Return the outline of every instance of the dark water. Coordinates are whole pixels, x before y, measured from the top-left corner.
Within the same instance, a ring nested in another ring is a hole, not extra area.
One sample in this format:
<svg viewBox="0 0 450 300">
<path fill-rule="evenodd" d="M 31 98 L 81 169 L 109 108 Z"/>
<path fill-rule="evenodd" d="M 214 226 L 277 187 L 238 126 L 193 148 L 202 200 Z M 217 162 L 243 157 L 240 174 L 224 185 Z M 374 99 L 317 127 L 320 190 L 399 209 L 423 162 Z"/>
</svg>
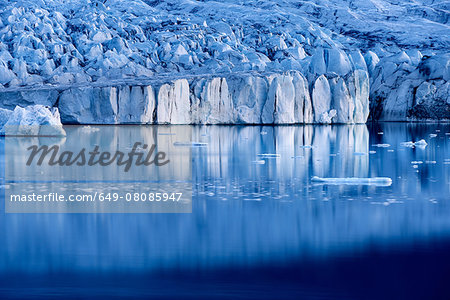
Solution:
<svg viewBox="0 0 450 300">
<path fill-rule="evenodd" d="M 120 132 L 139 132 L 146 136 L 171 131 L 170 142 L 191 140 L 208 143 L 206 147 L 192 147 L 192 157 L 186 157 L 188 177 L 193 176 L 193 214 L 5 214 L 3 204 L 0 219 L 0 298 L 89 298 L 94 297 L 117 298 L 171 298 L 282 299 L 290 298 L 315 299 L 450 299 L 450 257 L 450 133 L 450 125 L 386 124 L 365 126 L 296 126 L 263 127 L 217 126 L 196 127 L 182 126 L 124 127 Z M 311 182 L 311 176 L 330 177 L 390 177 L 393 181 L 392 186 L 326 185 Z M 425 148 L 406 148 L 399 143 L 424 139 L 429 143 Z M 263 153 L 280 154 L 278 158 L 260 158 Z M 87 136 L 81 143 L 93 143 Z M 389 147 L 376 147 L 375 144 L 389 144 Z M 69 135 L 77 132 L 76 128 L 67 131 Z M 254 163 L 264 159 L 264 164 Z"/>
</svg>

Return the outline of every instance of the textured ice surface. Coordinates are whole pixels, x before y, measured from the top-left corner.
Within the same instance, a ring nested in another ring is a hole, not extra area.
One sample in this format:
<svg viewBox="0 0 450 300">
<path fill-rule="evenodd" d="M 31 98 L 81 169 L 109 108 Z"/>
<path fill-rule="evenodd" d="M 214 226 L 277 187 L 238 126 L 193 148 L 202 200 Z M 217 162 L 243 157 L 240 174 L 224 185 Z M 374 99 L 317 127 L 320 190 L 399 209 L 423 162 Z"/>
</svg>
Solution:
<svg viewBox="0 0 450 300">
<path fill-rule="evenodd" d="M 23 108 L 18 105 L 13 111 L 1 110 L 0 113 L 0 120 L 1 124 L 0 135 L 48 136 L 65 136 L 66 134 L 62 126 L 59 113 L 57 108 L 50 109 L 41 105 L 35 105 Z"/>
<path fill-rule="evenodd" d="M 388 120 L 450 119 L 449 77 L 450 71 L 448 3 L 422 0 L 412 2 L 404 0 L 306 1 L 233 0 L 217 1 L 84 0 L 76 1 L 49 0 L 45 1 L 9 1 L 0 3 L 0 107 L 12 109 L 17 105 L 23 106 L 38 104 L 60 108 L 63 123 L 99 124 L 158 123 L 189 124 L 265 123 L 270 124 L 309 123 L 365 123 L 369 114 L 369 95 L 371 99 L 372 118 Z"/>
</svg>

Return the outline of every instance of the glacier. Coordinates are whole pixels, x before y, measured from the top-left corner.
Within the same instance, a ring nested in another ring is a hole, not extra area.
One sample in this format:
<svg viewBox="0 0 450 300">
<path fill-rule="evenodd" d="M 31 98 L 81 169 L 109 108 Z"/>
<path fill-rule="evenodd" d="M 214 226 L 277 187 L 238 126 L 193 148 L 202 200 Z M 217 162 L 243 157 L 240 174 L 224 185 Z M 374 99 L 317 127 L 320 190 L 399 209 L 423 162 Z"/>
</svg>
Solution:
<svg viewBox="0 0 450 300">
<path fill-rule="evenodd" d="M 449 5 L 444 2 L 425 0 L 410 1 L 374 0 L 335 1 L 321 0 L 300 1 L 286 0 L 276 1 L 262 0 L 236 1 L 130 0 L 125 2 L 116 0 L 26 0 L 22 1 L 4 1 L 0 3 L 0 108 L 13 111 L 16 106 L 24 107 L 38 105 L 58 108 L 63 124 L 301 124 L 364 123 L 368 120 L 399 121 L 450 120 L 450 53 Z"/>
</svg>

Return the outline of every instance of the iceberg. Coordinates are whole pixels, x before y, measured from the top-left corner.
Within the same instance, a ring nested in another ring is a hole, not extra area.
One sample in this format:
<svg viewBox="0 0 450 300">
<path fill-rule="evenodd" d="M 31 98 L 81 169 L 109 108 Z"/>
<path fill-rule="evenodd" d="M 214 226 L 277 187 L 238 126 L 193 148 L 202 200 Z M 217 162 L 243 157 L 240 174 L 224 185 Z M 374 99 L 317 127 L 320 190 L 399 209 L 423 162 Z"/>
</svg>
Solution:
<svg viewBox="0 0 450 300">
<path fill-rule="evenodd" d="M 312 182 L 333 185 L 364 185 L 387 186 L 391 186 L 392 184 L 392 179 L 388 177 L 384 177 L 362 178 L 353 177 L 345 178 L 323 178 L 315 176 L 311 179 Z"/>
<path fill-rule="evenodd" d="M 18 106 L 12 111 L 0 110 L 0 121 L 2 126 L 0 130 L 0 135 L 12 136 L 65 136 L 66 134 L 61 123 L 59 112 L 57 108 L 50 108 L 40 105 L 36 105 L 32 106 L 28 106 L 25 108 Z"/>
</svg>

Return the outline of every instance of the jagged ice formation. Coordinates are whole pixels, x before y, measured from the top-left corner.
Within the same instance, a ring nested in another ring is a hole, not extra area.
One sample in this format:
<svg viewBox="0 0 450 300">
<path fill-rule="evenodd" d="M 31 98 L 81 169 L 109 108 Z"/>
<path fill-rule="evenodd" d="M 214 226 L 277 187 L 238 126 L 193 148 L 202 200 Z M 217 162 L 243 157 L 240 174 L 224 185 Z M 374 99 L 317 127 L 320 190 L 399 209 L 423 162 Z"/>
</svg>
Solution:
<svg viewBox="0 0 450 300">
<path fill-rule="evenodd" d="M 444 2 L 428 0 L 412 1 L 375 0 L 299 1 L 235 0 L 217 1 L 149 1 L 131 0 L 79 1 L 42 0 L 38 1 L 3 1 L 0 6 L 0 107 L 12 110 L 18 105 L 23 107 L 36 104 L 59 108 L 63 123 L 122 124 L 126 123 L 221 124 L 363 123 L 369 118 L 383 120 L 399 120 L 450 119 L 449 73 L 450 55 L 449 5 Z"/>
</svg>

